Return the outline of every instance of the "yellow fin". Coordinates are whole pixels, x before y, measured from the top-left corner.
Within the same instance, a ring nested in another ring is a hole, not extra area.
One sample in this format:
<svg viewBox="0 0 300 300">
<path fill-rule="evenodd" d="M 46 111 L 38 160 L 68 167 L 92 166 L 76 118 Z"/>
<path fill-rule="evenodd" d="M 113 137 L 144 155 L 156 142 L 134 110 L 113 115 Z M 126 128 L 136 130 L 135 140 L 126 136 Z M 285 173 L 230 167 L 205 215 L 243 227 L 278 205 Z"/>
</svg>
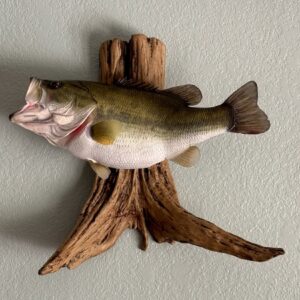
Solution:
<svg viewBox="0 0 300 300">
<path fill-rule="evenodd" d="M 199 160 L 200 156 L 200 152 L 199 148 L 195 146 L 192 146 L 171 160 L 176 163 L 184 167 L 190 167 L 192 166 Z"/>
<path fill-rule="evenodd" d="M 111 172 L 109 168 L 97 163 L 94 163 L 90 161 L 90 163 L 89 161 L 91 167 L 98 176 L 104 180 L 108 178 Z"/>
<path fill-rule="evenodd" d="M 97 123 L 92 126 L 91 131 L 91 136 L 95 141 L 104 145 L 108 145 L 113 144 L 115 140 L 121 131 L 122 127 L 122 123 L 116 120 L 106 120 Z"/>
</svg>

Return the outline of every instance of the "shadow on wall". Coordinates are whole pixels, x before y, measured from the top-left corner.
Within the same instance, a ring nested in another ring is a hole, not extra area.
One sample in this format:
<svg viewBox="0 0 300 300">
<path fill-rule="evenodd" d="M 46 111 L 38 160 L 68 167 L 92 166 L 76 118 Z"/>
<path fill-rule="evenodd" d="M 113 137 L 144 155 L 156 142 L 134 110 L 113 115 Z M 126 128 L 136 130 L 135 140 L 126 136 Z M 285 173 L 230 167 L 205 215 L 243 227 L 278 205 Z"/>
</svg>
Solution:
<svg viewBox="0 0 300 300">
<path fill-rule="evenodd" d="M 89 50 L 87 54 L 89 58 L 89 68 L 91 72 L 98 74 L 99 72 L 99 49 L 102 42 L 112 39 L 116 38 L 128 41 L 133 34 L 142 33 L 132 27 L 130 28 L 125 28 L 119 24 L 112 23 L 108 26 L 106 26 L 106 30 L 104 33 L 103 29 L 99 28 L 99 30 L 95 29 L 91 32 L 82 33 L 83 35 L 88 37 L 86 41 L 84 41 L 83 45 L 86 43 L 88 46 L 88 50 Z"/>
<path fill-rule="evenodd" d="M 30 242 L 45 247 L 52 246 L 57 247 L 67 236 L 70 232 L 86 199 L 88 198 L 92 184 L 93 178 L 93 173 L 88 165 L 86 163 L 78 177 L 77 182 L 71 190 L 67 190 L 60 198 L 59 200 L 55 199 L 55 206 L 47 210 L 24 215 L 15 219 L 9 216 L 1 217 L 0 224 L 0 234 L 13 239 L 17 238 L 18 240 Z"/>
<path fill-rule="evenodd" d="M 0 218 L 0 234 L 13 239 L 23 240 L 44 246 L 58 246 L 66 237 L 72 228 L 83 204 L 89 194 L 93 180 L 93 172 L 86 163 L 82 170 L 78 175 L 78 179 L 74 187 L 70 190 L 65 192 L 60 199 L 54 199 L 55 207 L 40 212 L 32 215 L 27 214 L 21 217 L 19 212 L 17 220 L 7 215 Z M 20 131 L 24 131 L 24 135 L 33 142 L 38 151 L 44 147 L 47 142 L 42 138 L 11 124 L 3 124 L 9 122 L 8 115 L 13 112 L 21 108 L 25 103 L 24 97 L 29 83 L 29 77 L 33 75 L 42 78 L 67 78 L 74 77 L 74 74 L 80 74 L 79 70 L 59 71 L 64 69 L 63 66 L 55 68 L 54 66 L 31 66 L 21 62 L 14 65 L 0 67 L 0 82 L 2 82 L 0 89 L 0 121 L 1 125 L 12 126 L 11 131 L 13 135 L 13 130 Z M 18 145 L 19 141 L 15 138 L 11 146 L 22 150 L 22 145 Z M 30 179 L 24 174 L 22 177 L 31 185 Z M 16 157 L 15 165 L 21 164 Z"/>
<path fill-rule="evenodd" d="M 1 125 L 9 126 L 8 115 L 23 106 L 25 102 L 24 98 L 29 82 L 29 77 L 34 76 L 39 78 L 56 79 L 68 79 L 97 80 L 99 71 L 98 58 L 99 45 L 105 40 L 116 37 L 128 39 L 132 33 L 127 32 L 115 25 L 111 25 L 106 32 L 96 30 L 91 33 L 83 34 L 81 44 L 87 43 L 89 59 L 89 65 L 86 69 L 86 73 L 84 75 L 81 69 L 75 66 L 70 69 L 70 66 L 58 64 L 55 60 L 46 63 L 34 64 L 28 62 L 7 57 L 5 61 L 0 62 L 0 119 Z M 81 208 L 88 196 L 92 186 L 93 174 L 87 163 L 78 176 L 78 181 L 74 187 L 70 190 L 65 192 L 61 199 L 55 201 L 56 205 L 51 209 L 32 215 L 25 215 L 14 220 L 12 216 L 3 216 L 0 220 L 0 234 L 13 239 L 23 240 L 32 242 L 46 247 L 51 246 L 58 246 L 68 235 L 75 223 Z M 40 148 L 44 146 L 45 141 L 40 138 L 34 140 L 35 147 Z M 27 133 L 28 137 L 32 139 L 32 133 Z M 15 127 L 12 131 L 21 129 Z M 19 143 L 15 139 L 13 143 Z M 30 181 L 30 178 L 25 179 Z"/>
</svg>

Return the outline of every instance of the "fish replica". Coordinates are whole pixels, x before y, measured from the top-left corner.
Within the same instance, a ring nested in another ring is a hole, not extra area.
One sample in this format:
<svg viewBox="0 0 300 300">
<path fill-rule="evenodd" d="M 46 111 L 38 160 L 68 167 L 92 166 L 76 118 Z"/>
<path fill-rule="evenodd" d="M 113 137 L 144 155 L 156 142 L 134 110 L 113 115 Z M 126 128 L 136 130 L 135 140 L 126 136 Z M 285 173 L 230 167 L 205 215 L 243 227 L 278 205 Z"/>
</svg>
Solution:
<svg viewBox="0 0 300 300">
<path fill-rule="evenodd" d="M 261 134 L 269 129 L 270 123 L 266 115 L 257 105 L 257 84 L 251 80 L 235 92 L 222 104 L 214 107 L 204 108 L 192 107 L 201 102 L 202 96 L 200 91 L 195 85 L 184 85 L 162 90 L 144 84 L 126 80 L 119 81 L 114 85 L 105 85 L 97 82 L 79 81 L 53 81 L 31 78 L 29 87 L 25 98 L 26 104 L 22 109 L 9 116 L 11 121 L 45 138 L 52 144 L 69 151 L 78 158 L 89 161 L 95 172 L 102 178 L 106 179 L 110 173 L 109 168 L 130 169 L 147 168 L 166 159 L 172 160 L 180 165 L 187 167 L 194 165 L 199 159 L 200 151 L 196 145 L 210 138 L 229 132 L 248 134 Z"/>
</svg>

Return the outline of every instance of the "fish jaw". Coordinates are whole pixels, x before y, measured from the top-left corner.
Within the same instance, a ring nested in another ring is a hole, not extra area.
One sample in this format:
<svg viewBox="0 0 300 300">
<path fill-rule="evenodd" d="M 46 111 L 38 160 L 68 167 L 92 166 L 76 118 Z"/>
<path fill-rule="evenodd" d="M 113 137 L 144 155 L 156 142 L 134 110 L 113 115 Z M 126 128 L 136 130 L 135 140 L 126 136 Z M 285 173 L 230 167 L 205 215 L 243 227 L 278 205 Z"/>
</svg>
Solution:
<svg viewBox="0 0 300 300">
<path fill-rule="evenodd" d="M 18 111 L 14 113 L 9 116 L 10 121 L 18 125 L 39 135 L 45 134 L 48 132 L 48 128 L 54 123 L 51 119 L 51 114 L 49 110 L 45 108 L 39 103 L 27 102 L 25 106 Z"/>
<path fill-rule="evenodd" d="M 45 130 L 45 128 L 39 128 L 39 123 L 44 122 L 42 123 L 47 123 L 51 115 L 50 111 L 45 107 L 46 94 L 41 87 L 41 80 L 34 78 L 30 78 L 30 82 L 25 98 L 26 104 L 19 110 L 9 116 L 10 121 L 22 127 L 39 134 Z"/>
</svg>

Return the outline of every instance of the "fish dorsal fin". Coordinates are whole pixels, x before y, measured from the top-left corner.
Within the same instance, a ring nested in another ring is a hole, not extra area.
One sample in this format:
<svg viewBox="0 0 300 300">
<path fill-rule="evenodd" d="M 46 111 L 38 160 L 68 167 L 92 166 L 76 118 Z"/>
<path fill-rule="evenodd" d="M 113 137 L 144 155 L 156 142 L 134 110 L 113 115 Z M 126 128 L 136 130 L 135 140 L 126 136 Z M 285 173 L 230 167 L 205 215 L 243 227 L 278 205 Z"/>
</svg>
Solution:
<svg viewBox="0 0 300 300">
<path fill-rule="evenodd" d="M 187 85 L 183 85 L 174 87 L 167 89 L 161 91 L 161 93 L 173 96 L 176 96 L 182 100 L 188 105 L 194 105 L 199 104 L 202 98 L 202 94 L 199 88 L 194 85 L 188 84 Z"/>
<path fill-rule="evenodd" d="M 116 120 L 105 120 L 99 122 L 95 124 L 91 127 L 91 136 L 93 140 L 101 144 L 105 145 L 109 145 L 113 144 L 115 140 L 118 136 L 120 133 L 122 129 L 122 123 Z"/>
<path fill-rule="evenodd" d="M 198 147 L 196 146 L 192 146 L 171 160 L 176 163 L 184 167 L 190 167 L 194 165 L 199 160 L 200 156 L 200 151 Z"/>
<path fill-rule="evenodd" d="M 159 89 L 153 85 L 143 82 L 137 81 L 130 79 L 122 79 L 115 82 L 114 83 L 115 85 L 120 86 L 125 88 L 129 88 L 143 90 L 153 92 L 159 92 Z"/>
<path fill-rule="evenodd" d="M 154 86 L 150 84 L 143 82 L 136 81 L 129 79 L 123 79 L 115 82 L 116 85 L 122 87 L 142 90 L 166 95 L 177 98 L 184 101 L 185 104 L 190 105 L 194 105 L 199 104 L 202 98 L 202 94 L 199 88 L 194 85 L 189 84 L 185 85 L 178 86 L 162 90 L 161 90 Z"/>
</svg>

